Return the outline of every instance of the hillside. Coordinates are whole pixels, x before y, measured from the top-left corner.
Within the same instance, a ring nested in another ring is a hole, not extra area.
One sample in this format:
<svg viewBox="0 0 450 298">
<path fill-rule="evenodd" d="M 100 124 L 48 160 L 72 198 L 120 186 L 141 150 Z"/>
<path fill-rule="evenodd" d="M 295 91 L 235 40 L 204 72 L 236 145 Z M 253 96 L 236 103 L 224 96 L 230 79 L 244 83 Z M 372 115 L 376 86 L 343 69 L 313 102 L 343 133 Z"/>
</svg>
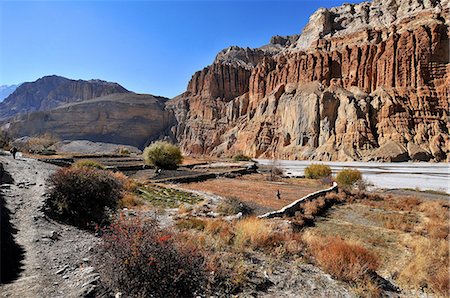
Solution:
<svg viewBox="0 0 450 298">
<path fill-rule="evenodd" d="M 53 75 L 43 77 L 33 82 L 28 82 L 22 84 L 0 104 L 0 121 L 18 115 L 38 111 L 46 111 L 64 104 L 74 102 L 80 101 L 115 93 L 123 93 L 130 92 L 118 84 L 99 80 L 92 80 L 88 81 L 80 80 L 72 80 L 62 77 Z"/>
<path fill-rule="evenodd" d="M 165 98 L 149 95 L 130 93 L 118 93 L 79 102 L 67 104 L 48 111 L 35 112 L 16 117 L 13 121 L 7 123 L 2 127 L 7 127 L 10 134 L 14 136 L 37 136 L 49 132 L 63 139 L 72 140 L 86 140 L 130 145 L 142 148 L 148 140 L 161 137 L 173 123 L 173 115 L 164 109 Z"/>
<path fill-rule="evenodd" d="M 450 85 L 449 40 L 449 2 L 445 0 L 427 2 L 402 0 L 388 1 L 375 0 L 358 4 L 347 4 L 330 9 L 320 9 L 312 15 L 302 34 L 288 37 L 273 37 L 270 44 L 256 49 L 230 47 L 220 52 L 212 64 L 194 74 L 185 92 L 168 103 L 177 116 L 178 124 L 174 129 L 177 138 L 186 154 L 228 156 L 240 152 L 255 157 L 294 159 L 403 161 L 410 160 L 448 160 L 450 154 L 449 123 L 448 116 Z"/>
</svg>

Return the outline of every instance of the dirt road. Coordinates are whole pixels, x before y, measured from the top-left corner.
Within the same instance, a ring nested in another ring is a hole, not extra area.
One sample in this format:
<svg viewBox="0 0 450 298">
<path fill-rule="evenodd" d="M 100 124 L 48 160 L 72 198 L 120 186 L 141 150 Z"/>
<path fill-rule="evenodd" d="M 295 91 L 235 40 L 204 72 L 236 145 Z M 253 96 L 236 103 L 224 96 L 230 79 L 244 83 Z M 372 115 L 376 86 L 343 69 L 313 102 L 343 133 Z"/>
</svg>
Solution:
<svg viewBox="0 0 450 298">
<path fill-rule="evenodd" d="M 89 256 L 96 239 L 91 233 L 59 223 L 47 218 L 40 210 L 45 198 L 46 186 L 46 180 L 50 174 L 56 170 L 55 166 L 29 159 L 21 158 L 14 160 L 9 156 L 2 155 L 0 160 L 6 172 L 8 172 L 14 181 L 9 184 L 1 184 L 1 191 L 10 212 L 10 223 L 17 230 L 15 241 L 24 252 L 21 262 L 21 272 L 18 278 L 7 284 L 0 285 L 0 297 L 79 297 L 92 295 L 95 290 L 99 278 L 91 266 Z M 5 259 L 9 256 L 0 256 Z"/>
</svg>

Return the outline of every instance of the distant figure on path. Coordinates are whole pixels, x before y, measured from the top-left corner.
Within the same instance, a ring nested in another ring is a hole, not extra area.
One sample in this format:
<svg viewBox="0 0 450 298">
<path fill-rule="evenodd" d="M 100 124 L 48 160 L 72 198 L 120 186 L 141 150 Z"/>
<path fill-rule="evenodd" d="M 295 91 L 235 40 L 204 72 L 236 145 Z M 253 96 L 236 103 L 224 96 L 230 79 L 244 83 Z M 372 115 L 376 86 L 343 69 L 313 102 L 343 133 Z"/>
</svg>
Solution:
<svg viewBox="0 0 450 298">
<path fill-rule="evenodd" d="M 281 194 L 279 190 L 277 190 L 276 195 L 277 199 L 280 200 L 281 198 Z"/>
<path fill-rule="evenodd" d="M 16 147 L 13 147 L 10 151 L 13 157 L 13 159 L 16 159 L 16 154 L 18 151 Z"/>
</svg>

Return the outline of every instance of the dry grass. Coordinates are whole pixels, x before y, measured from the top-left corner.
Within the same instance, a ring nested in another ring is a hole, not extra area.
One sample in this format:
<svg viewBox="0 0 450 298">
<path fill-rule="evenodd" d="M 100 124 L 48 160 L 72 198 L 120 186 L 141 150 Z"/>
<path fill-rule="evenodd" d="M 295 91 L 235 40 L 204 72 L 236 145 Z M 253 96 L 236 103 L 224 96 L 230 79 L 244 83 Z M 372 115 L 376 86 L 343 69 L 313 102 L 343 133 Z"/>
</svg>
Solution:
<svg viewBox="0 0 450 298">
<path fill-rule="evenodd" d="M 72 163 L 72 167 L 77 168 L 84 168 L 82 167 L 93 168 L 103 170 L 105 170 L 105 167 L 100 163 L 96 161 L 87 159 L 77 160 L 73 165 Z"/>
<path fill-rule="evenodd" d="M 182 230 L 195 229 L 201 231 L 205 229 L 205 225 L 206 225 L 205 221 L 197 218 L 191 218 L 187 219 L 183 219 L 176 222 L 177 229 L 178 228 Z"/>
<path fill-rule="evenodd" d="M 19 148 L 20 151 L 33 152 L 42 152 L 52 145 L 60 141 L 58 137 L 48 133 L 42 135 L 31 137 L 27 140 L 27 142 L 20 145 Z"/>
<path fill-rule="evenodd" d="M 344 240 L 339 237 L 324 237 L 316 236 L 306 238 L 310 252 L 317 262 L 322 268 L 333 276 L 341 280 L 355 282 L 361 280 L 366 277 L 369 271 L 375 271 L 379 266 L 379 261 L 377 256 L 358 243 L 350 242 Z"/>
<path fill-rule="evenodd" d="M 387 196 L 380 199 L 374 200 L 359 200 L 359 203 L 387 211 L 381 215 L 372 214 L 371 217 L 382 222 L 386 228 L 399 230 L 406 232 L 419 232 L 423 235 L 428 237 L 440 239 L 448 239 L 449 235 L 450 207 L 448 201 L 419 199 L 415 197 L 391 196 Z"/>
<path fill-rule="evenodd" d="M 393 212 L 385 213 L 377 212 L 369 215 L 368 218 L 375 220 L 381 223 L 384 228 L 390 229 L 397 230 L 408 233 L 415 231 L 420 221 L 418 215 L 409 211 L 409 212 L 405 213 L 401 212 Z"/>
<path fill-rule="evenodd" d="M 449 224 L 450 218 L 449 207 L 449 203 L 441 201 L 426 201 L 419 205 L 419 210 L 425 215 L 427 219 L 423 226 L 423 233 L 428 236 L 432 238 L 441 239 L 449 239 Z"/>
<path fill-rule="evenodd" d="M 356 193 L 346 200 L 347 204 L 333 207 L 326 217 L 317 219 L 315 227 L 307 229 L 307 234 L 328 236 L 329 237 L 338 236 L 351 242 L 356 241 L 368 248 L 378 256 L 379 266 L 377 272 L 384 276 L 392 276 L 395 283 L 404 288 L 418 290 L 430 294 L 447 297 L 449 296 L 449 250 L 448 241 L 450 217 L 448 200 L 431 200 L 395 195 L 384 196 L 370 195 L 363 193 Z M 377 295 L 377 283 L 367 283 L 358 282 L 353 286 L 356 294 L 364 296 Z M 313 204 L 305 206 L 305 213 L 313 214 L 319 210 L 323 203 L 318 200 L 317 205 Z M 331 256 L 329 252 L 324 256 Z"/>
<path fill-rule="evenodd" d="M 267 264 L 275 264 L 289 260 L 296 260 L 305 247 L 300 235 L 283 229 L 277 222 L 262 220 L 252 217 L 248 217 L 241 220 L 231 222 L 220 219 L 199 219 L 179 220 L 176 225 L 180 231 L 177 236 L 186 245 L 195 247 L 206 256 L 206 269 L 215 274 L 211 277 L 215 280 L 214 286 L 225 290 L 227 297 L 240 292 L 244 288 L 253 286 L 250 280 L 261 270 L 255 267 L 254 260 L 263 257 Z"/>
<path fill-rule="evenodd" d="M 122 184 L 125 190 L 129 192 L 136 192 L 139 186 L 141 186 L 140 183 L 135 180 L 131 178 L 130 178 L 121 172 L 114 172 L 112 175 L 117 179 L 122 182 Z"/>
<path fill-rule="evenodd" d="M 306 202 L 302 206 L 303 214 L 311 216 L 316 216 L 321 214 L 334 204 L 346 202 L 348 198 L 347 194 L 343 192 L 337 193 L 328 193 L 327 195 L 311 201 Z"/>
<path fill-rule="evenodd" d="M 449 259 L 449 251 L 448 242 L 444 240 L 429 239 L 421 238 L 413 243 L 414 253 L 408 264 L 406 266 L 401 272 L 398 280 L 404 287 L 417 288 L 427 287 L 431 289 L 433 293 L 446 297 L 450 294 Z"/>
<path fill-rule="evenodd" d="M 227 198 L 223 200 L 220 201 L 216 209 L 217 212 L 222 215 L 234 215 L 240 213 L 244 215 L 249 215 L 253 212 L 251 207 L 248 206 L 239 200 L 239 199 L 233 197 L 231 198 Z"/>
<path fill-rule="evenodd" d="M 119 207 L 121 208 L 125 208 L 132 209 L 137 208 L 144 205 L 145 203 L 140 197 L 132 193 L 126 192 L 123 196 L 121 200 L 119 202 Z"/>
<path fill-rule="evenodd" d="M 266 221 L 252 217 L 238 221 L 235 225 L 235 238 L 234 243 L 237 248 L 240 249 L 247 247 L 255 248 L 262 247 L 268 243 L 270 237 L 273 232 L 272 228 L 270 226 Z"/>
</svg>

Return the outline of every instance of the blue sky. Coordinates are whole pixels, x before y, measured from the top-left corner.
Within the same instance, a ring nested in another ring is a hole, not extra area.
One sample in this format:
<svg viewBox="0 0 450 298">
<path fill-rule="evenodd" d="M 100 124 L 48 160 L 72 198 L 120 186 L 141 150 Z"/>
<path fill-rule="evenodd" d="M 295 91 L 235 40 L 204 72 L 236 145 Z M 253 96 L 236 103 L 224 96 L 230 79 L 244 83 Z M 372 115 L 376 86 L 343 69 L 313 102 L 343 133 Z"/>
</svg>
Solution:
<svg viewBox="0 0 450 298">
<path fill-rule="evenodd" d="M 55 74 L 74 79 L 100 79 L 117 82 L 132 91 L 172 97 L 184 92 L 188 82 L 194 72 L 210 64 L 219 50 L 232 45 L 258 47 L 268 43 L 272 35 L 289 35 L 300 33 L 312 13 L 319 7 L 333 7 L 346 2 L 334 0 L 310 1 L 107 1 L 0 1 L 0 85 L 32 81 L 46 75 Z"/>
</svg>

